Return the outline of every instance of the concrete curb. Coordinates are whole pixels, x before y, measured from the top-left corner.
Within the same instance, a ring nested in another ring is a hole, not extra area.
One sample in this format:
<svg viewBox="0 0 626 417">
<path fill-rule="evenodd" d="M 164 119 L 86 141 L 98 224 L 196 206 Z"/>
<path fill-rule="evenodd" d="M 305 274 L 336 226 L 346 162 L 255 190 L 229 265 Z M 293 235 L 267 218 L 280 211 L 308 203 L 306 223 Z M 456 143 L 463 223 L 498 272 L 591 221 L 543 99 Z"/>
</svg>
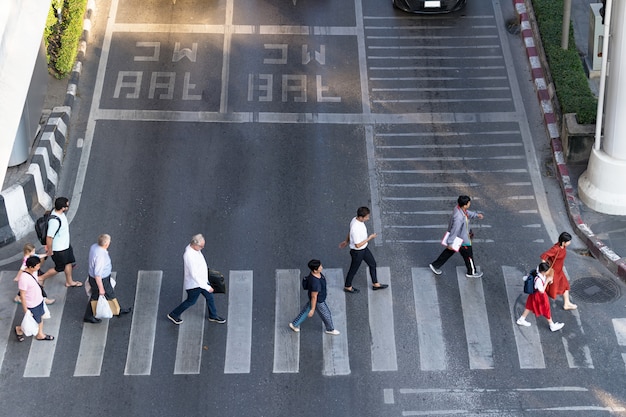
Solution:
<svg viewBox="0 0 626 417">
<path fill-rule="evenodd" d="M 516 11 L 520 20 L 521 35 L 525 46 L 539 102 L 541 106 L 547 131 L 549 137 L 554 160 L 557 167 L 558 176 L 567 206 L 568 216 L 577 234 L 585 243 L 592 254 L 621 279 L 626 282 L 626 258 L 621 258 L 601 240 L 596 237 L 591 229 L 584 221 L 581 215 L 580 204 L 576 191 L 572 185 L 568 167 L 565 162 L 560 132 L 553 103 L 542 62 L 537 45 L 541 43 L 538 29 L 531 22 L 529 14 L 533 12 L 530 0 L 513 0 Z"/>
<path fill-rule="evenodd" d="M 54 108 L 42 130 L 38 145 L 32 154 L 28 170 L 15 184 L 0 192 L 0 248 L 21 239 L 34 231 L 34 220 L 41 215 L 44 211 L 52 208 L 62 167 L 66 144 L 68 140 L 68 131 L 72 107 L 74 103 L 81 70 L 91 27 L 91 19 L 95 11 L 95 0 L 89 0 L 83 24 L 83 32 L 79 44 L 79 50 L 76 61 L 69 79 L 64 106 Z"/>
</svg>

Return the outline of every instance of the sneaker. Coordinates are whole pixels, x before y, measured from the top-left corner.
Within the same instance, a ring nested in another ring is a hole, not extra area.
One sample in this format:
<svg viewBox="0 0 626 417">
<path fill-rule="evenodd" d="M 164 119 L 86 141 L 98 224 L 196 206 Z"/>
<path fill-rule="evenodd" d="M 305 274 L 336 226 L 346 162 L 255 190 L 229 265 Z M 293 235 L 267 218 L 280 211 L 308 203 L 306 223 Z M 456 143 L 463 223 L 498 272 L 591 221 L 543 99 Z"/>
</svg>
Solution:
<svg viewBox="0 0 626 417">
<path fill-rule="evenodd" d="M 300 329 L 301 328 L 294 326 L 290 321 L 289 326 L 291 329 L 292 330 L 297 333 L 298 331 L 299 333 Z"/>
<path fill-rule="evenodd" d="M 550 324 L 550 330 L 553 332 L 557 331 L 563 328 L 564 327 L 564 323 L 556 322 L 554 322 Z"/>
<path fill-rule="evenodd" d="M 524 317 L 520 317 L 516 322 L 518 325 L 527 327 L 531 326 L 531 323 L 527 321 Z"/>
<path fill-rule="evenodd" d="M 473 274 L 466 274 L 465 276 L 468 278 L 481 278 L 483 276 L 483 272 L 477 272 Z"/>
<path fill-rule="evenodd" d="M 208 320 L 211 322 L 219 323 L 221 324 L 226 323 L 226 319 L 223 318 L 219 316 L 217 316 L 213 318 L 209 317 Z"/>
<path fill-rule="evenodd" d="M 432 272 L 437 275 L 441 275 L 442 274 L 442 270 L 436 268 L 431 264 L 429 264 L 429 266 Z"/>
<path fill-rule="evenodd" d="M 183 320 L 179 318 L 175 318 L 169 314 L 167 316 L 174 324 L 179 325 L 183 323 Z"/>
<path fill-rule="evenodd" d="M 334 329 L 332 330 L 326 330 L 325 333 L 332 335 L 338 335 L 341 333 L 338 330 Z"/>
</svg>

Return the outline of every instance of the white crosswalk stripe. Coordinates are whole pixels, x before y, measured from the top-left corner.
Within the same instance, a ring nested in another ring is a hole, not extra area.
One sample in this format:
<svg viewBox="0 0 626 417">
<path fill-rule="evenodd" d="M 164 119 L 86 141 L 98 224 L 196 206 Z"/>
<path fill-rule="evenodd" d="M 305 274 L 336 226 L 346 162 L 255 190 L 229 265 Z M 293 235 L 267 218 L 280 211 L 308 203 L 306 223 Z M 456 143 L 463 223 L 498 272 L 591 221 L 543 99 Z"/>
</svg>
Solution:
<svg viewBox="0 0 626 417">
<path fill-rule="evenodd" d="M 412 268 L 412 279 L 416 318 L 420 364 L 420 369 L 426 371 L 440 371 L 447 370 L 446 347 L 443 335 L 443 328 L 440 308 L 437 294 L 436 283 L 436 279 L 429 268 Z"/>
<path fill-rule="evenodd" d="M 81 337 L 79 352 L 76 363 L 74 372 L 74 376 L 99 376 L 101 371 L 105 348 L 108 335 L 109 320 L 105 319 L 100 323 L 96 325 L 84 325 Z M 114 281 L 117 276 L 117 272 L 112 272 L 111 277 Z M 88 297 L 85 298 L 87 303 Z"/>
<path fill-rule="evenodd" d="M 323 332 L 323 375 L 329 376 L 338 375 L 347 375 L 351 373 L 349 359 L 345 293 L 343 292 L 344 278 L 342 270 L 327 268 L 323 270 L 327 280 L 327 297 L 326 302 L 331 308 L 333 319 L 333 323 L 336 329 L 341 329 L 341 334 L 337 336 L 327 334 Z M 323 324 L 321 324 L 322 331 L 324 329 Z"/>
<path fill-rule="evenodd" d="M 251 361 L 252 325 L 253 277 L 252 271 L 230 271 L 229 280 L 230 287 L 229 291 L 228 320 L 228 325 L 224 373 L 229 374 L 250 373 Z"/>
<path fill-rule="evenodd" d="M 539 326 L 522 327 L 517 325 L 516 321 L 521 312 L 515 311 L 515 305 L 518 298 L 523 290 L 523 282 L 521 278 L 525 274 L 515 268 L 507 266 L 502 266 L 502 270 L 504 278 L 511 315 L 511 322 L 513 327 L 514 335 L 517 347 L 520 369 L 542 369 L 546 367 L 544 356 L 539 334 Z"/>
<path fill-rule="evenodd" d="M 55 340 L 49 341 L 32 341 L 30 350 L 26 364 L 24 373 L 24 377 L 49 377 L 51 371 L 57 343 L 56 337 L 59 333 L 60 326 L 64 308 L 67 289 L 65 286 L 65 273 L 60 273 L 52 279 L 46 281 L 45 287 L 48 297 L 56 299 L 55 303 L 48 306 L 52 317 L 44 322 L 44 333 L 55 336 Z"/>
<path fill-rule="evenodd" d="M 444 371 L 449 369 L 451 351 L 458 351 L 462 342 L 470 370 L 495 369 L 494 351 L 500 348 L 493 345 L 492 328 L 502 324 L 502 318 L 488 316 L 486 280 L 465 277 L 465 268 L 459 265 L 456 270 L 460 307 L 442 305 L 441 282 L 427 267 L 412 267 L 410 281 L 415 316 L 406 317 L 418 330 L 411 336 L 418 349 L 419 361 L 400 365 L 396 345 L 407 342 L 396 336 L 394 314 L 394 293 L 403 277 L 395 275 L 391 267 L 377 267 L 379 282 L 389 284 L 389 289 L 381 291 L 367 290 L 367 300 L 371 361 L 371 372 L 395 372 L 404 366 L 419 367 L 419 371 Z M 163 271 L 138 271 L 134 306 L 128 339 L 128 348 L 124 375 L 151 375 L 157 333 L 158 311 Z M 228 280 L 228 315 L 224 364 L 224 374 L 249 374 L 252 368 L 253 288 L 254 274 L 252 270 L 229 271 Z M 289 329 L 288 324 L 299 312 L 306 293 L 301 288 L 302 271 L 298 269 L 275 269 L 275 312 L 273 358 L 273 373 L 300 373 L 300 334 Z M 344 271 L 340 268 L 326 268 L 324 272 L 328 283 L 327 302 L 332 312 L 335 328 L 341 332 L 339 336 L 328 335 L 320 322 L 319 343 L 324 358 L 319 373 L 326 376 L 351 375 L 350 354 L 350 335 L 358 329 L 348 328 L 346 295 L 343 291 Z M 549 340 L 546 321 L 529 319 L 534 325 L 522 328 L 514 323 L 524 307 L 525 297 L 522 292 L 522 271 L 510 266 L 501 266 L 501 275 L 506 291 L 511 325 L 520 369 L 545 369 L 547 365 L 542 338 Z M 200 374 L 206 321 L 206 303 L 202 296 L 195 305 L 185 312 L 184 322 L 179 326 L 173 368 L 173 374 Z M 108 319 L 98 325 L 84 324 L 73 372 L 74 377 L 100 376 L 110 329 Z M 578 310 L 557 315 L 567 314 L 567 333 L 562 334 L 563 347 L 551 345 L 550 352 L 561 352 L 569 368 L 593 368 L 591 349 L 585 342 L 584 334 Z M 0 271 L 0 290 L 5 295 L 0 300 L 0 363 L 4 368 L 9 340 L 15 341 L 13 325 L 22 319 L 22 308 L 12 301 L 17 285 L 13 280 L 15 271 Z M 45 378 L 51 375 L 57 344 L 57 340 L 49 342 L 31 342 L 28 352 L 24 352 L 24 377 Z M 58 301 L 49 307 L 52 317 L 45 321 L 44 329 L 47 334 L 58 335 L 61 328 L 66 292 L 63 273 L 46 283 L 47 294 Z M 444 310 L 451 314 L 462 314 L 465 332 L 464 337 L 447 340 L 444 336 L 447 323 L 442 314 Z M 617 344 L 626 348 L 626 318 L 614 318 L 612 322 Z M 626 353 L 621 354 L 626 366 Z"/>
<path fill-rule="evenodd" d="M 183 323 L 179 325 L 176 353 L 176 358 L 174 368 L 174 374 L 198 374 L 200 373 L 205 323 L 206 323 L 205 315 L 206 301 L 204 297 L 199 297 L 195 305 L 186 310 Z M 183 289 L 182 296 L 182 300 L 186 299 L 188 293 Z"/>
<path fill-rule="evenodd" d="M 300 270 L 296 269 L 291 269 L 287 270 L 276 270 L 276 277 L 275 319 L 274 334 L 274 350 L 273 373 L 297 373 L 299 368 L 300 334 L 292 331 L 288 326 L 288 324 L 300 310 L 300 295 L 301 281 Z"/>
<path fill-rule="evenodd" d="M 372 371 L 398 371 L 394 324 L 392 288 L 392 281 L 389 267 L 378 267 L 377 270 L 378 281 L 382 284 L 388 284 L 390 288 L 380 291 L 375 291 L 370 287 L 368 290 L 368 306 L 370 329 L 372 338 L 371 349 L 371 353 Z M 368 270 L 368 280 L 370 279 Z"/>
<path fill-rule="evenodd" d="M 465 275 L 467 269 L 463 266 L 456 269 L 460 295 L 468 349 L 470 369 L 494 369 L 493 352 L 484 292 L 482 279 L 468 279 Z"/>
<path fill-rule="evenodd" d="M 159 296 L 162 278 L 162 271 L 139 271 L 136 290 L 134 310 L 132 318 L 129 342 L 124 375 L 150 375 L 151 371 L 155 337 L 156 331 L 156 324 L 159 301 Z"/>
</svg>

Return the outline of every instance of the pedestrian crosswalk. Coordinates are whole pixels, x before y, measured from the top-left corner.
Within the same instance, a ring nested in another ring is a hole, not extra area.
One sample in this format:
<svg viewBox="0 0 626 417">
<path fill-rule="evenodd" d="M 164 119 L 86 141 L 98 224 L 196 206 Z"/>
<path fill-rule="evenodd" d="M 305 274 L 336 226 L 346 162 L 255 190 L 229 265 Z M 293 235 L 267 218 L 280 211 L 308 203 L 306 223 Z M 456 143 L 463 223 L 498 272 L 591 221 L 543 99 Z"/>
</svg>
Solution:
<svg viewBox="0 0 626 417">
<path fill-rule="evenodd" d="M 470 370 L 491 370 L 497 367 L 496 354 L 501 347 L 492 334 L 504 327 L 513 337 L 516 353 L 509 349 L 504 352 L 523 369 L 545 369 L 548 365 L 544 348 L 550 342 L 549 353 L 560 352 L 569 368 L 593 368 L 593 350 L 584 337 L 568 337 L 572 332 L 584 336 L 579 310 L 569 311 L 566 330 L 561 334 L 562 346 L 554 346 L 554 339 L 541 319 L 529 327 L 516 326 L 515 321 L 523 306 L 521 270 L 505 265 L 487 279 L 466 279 L 463 266 L 456 267 L 456 281 L 444 276 L 434 276 L 428 267 L 412 267 L 409 277 L 403 277 L 391 267 L 377 267 L 379 281 L 390 285 L 386 291 L 374 291 L 369 287 L 360 302 L 366 303 L 371 362 L 368 370 L 375 372 L 396 372 L 408 367 L 423 372 L 447 371 L 461 363 Z M 293 332 L 287 325 L 296 316 L 305 300 L 301 285 L 302 270 L 296 269 L 276 269 L 274 280 L 275 286 L 273 340 L 273 373 L 300 373 L 301 338 L 317 326 L 320 330 L 318 341 L 323 357 L 320 373 L 326 376 L 350 375 L 352 371 L 350 353 L 363 353 L 363 346 L 350 345 L 351 336 L 362 335 L 363 329 L 352 328 L 349 319 L 354 296 L 343 293 L 344 271 L 340 268 L 326 268 L 324 272 L 328 283 L 328 304 L 331 309 L 335 327 L 341 331 L 339 336 L 328 335 L 317 318 L 307 321 L 300 333 Z M 132 317 L 125 325 L 129 326 L 124 375 L 151 375 L 156 351 L 174 343 L 160 343 L 160 338 L 173 336 L 157 332 L 159 322 L 167 319 L 160 314 L 162 271 L 141 271 L 137 272 Z M 256 304 L 262 302 L 253 296 L 255 275 L 253 270 L 232 270 L 227 275 L 228 290 L 227 297 L 228 306 L 224 355 L 221 360 L 211 355 L 211 361 L 223 361 L 223 374 L 247 374 L 253 373 L 256 349 L 253 328 L 260 320 L 254 319 Z M 175 352 L 170 355 L 174 374 L 199 374 L 207 343 L 204 336 L 206 324 L 206 306 L 202 296 L 196 304 L 185 312 L 184 322 L 179 326 Z M 100 376 L 110 333 L 109 319 L 95 325 L 83 324 L 73 372 L 73 377 Z M 4 295 L 0 300 L 0 375 L 5 369 L 7 346 L 15 341 L 13 326 L 22 319 L 22 307 L 13 302 L 15 271 L 0 271 L 0 290 Z M 49 342 L 25 342 L 23 352 L 13 348 L 11 354 L 24 357 L 23 378 L 50 378 L 57 353 L 57 340 Z M 62 279 L 52 279 L 45 287 L 58 300 L 50 306 L 52 318 L 45 320 L 44 331 L 58 336 L 63 326 L 76 325 L 76 319 L 63 314 L 67 290 Z M 510 317 L 489 316 L 489 288 L 498 278 L 506 289 Z M 626 347 L 626 318 L 614 318 L 612 322 L 617 350 Z M 462 318 L 461 337 L 444 337 L 451 313 Z M 397 346 L 409 344 L 416 346 L 418 360 L 409 361 L 397 352 Z M 413 299 L 413 305 L 394 305 L 394 298 Z M 455 291 L 454 299 L 461 301 L 453 306 L 444 291 Z M 409 324 L 415 331 L 396 333 Z M 458 351 L 465 352 L 466 358 L 458 358 Z M 626 365 L 626 353 L 621 357 Z M 268 282 L 264 276 L 263 287 Z"/>
</svg>

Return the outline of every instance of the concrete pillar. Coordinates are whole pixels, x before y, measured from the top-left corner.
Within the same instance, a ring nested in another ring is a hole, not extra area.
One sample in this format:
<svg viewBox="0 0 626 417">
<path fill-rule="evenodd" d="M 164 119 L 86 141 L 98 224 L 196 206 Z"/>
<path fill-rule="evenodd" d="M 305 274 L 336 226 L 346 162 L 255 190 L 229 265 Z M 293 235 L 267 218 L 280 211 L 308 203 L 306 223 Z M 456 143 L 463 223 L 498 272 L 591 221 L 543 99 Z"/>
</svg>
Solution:
<svg viewBox="0 0 626 417">
<path fill-rule="evenodd" d="M 609 47 L 604 110 L 604 133 L 600 148 L 594 147 L 591 153 L 587 170 L 581 175 L 578 185 L 579 196 L 582 201 L 593 210 L 603 213 L 618 215 L 626 215 L 626 188 L 625 184 L 626 176 L 626 26 L 622 23 L 626 21 L 626 1 L 620 0 L 613 0 L 611 6 Z M 597 123 L 601 123 L 600 114 Z"/>
</svg>

